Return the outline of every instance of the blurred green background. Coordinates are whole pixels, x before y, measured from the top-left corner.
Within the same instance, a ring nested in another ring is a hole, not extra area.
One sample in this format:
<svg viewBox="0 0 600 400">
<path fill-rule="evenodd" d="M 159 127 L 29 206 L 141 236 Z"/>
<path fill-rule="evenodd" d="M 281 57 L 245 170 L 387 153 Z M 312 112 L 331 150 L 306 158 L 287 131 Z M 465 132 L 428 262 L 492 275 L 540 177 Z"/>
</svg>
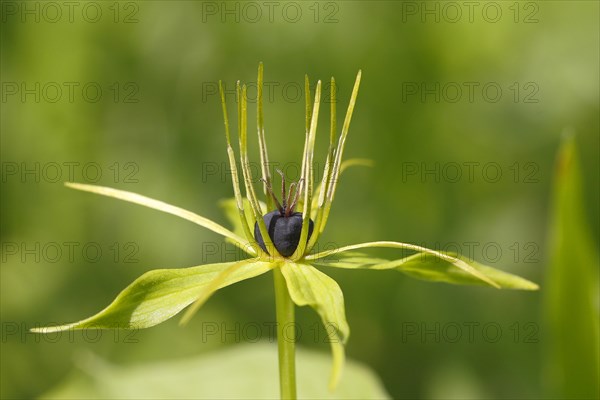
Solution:
<svg viewBox="0 0 600 400">
<path fill-rule="evenodd" d="M 120 365 L 188 357 L 245 342 L 243 327 L 257 323 L 265 327 L 262 337 L 269 339 L 268 324 L 275 320 L 272 278 L 268 274 L 218 292 L 185 330 L 178 327 L 176 318 L 126 339 L 124 331 L 42 337 L 26 333 L 33 326 L 77 320 L 103 308 L 132 280 L 151 268 L 192 266 L 235 256 L 217 235 L 179 219 L 144 208 L 63 188 L 67 180 L 111 186 L 163 200 L 226 224 L 217 202 L 232 196 L 216 82 L 221 78 L 230 90 L 238 79 L 254 84 L 258 62 L 263 60 L 268 90 L 265 107 L 266 132 L 271 160 L 286 166 L 297 165 L 303 147 L 304 105 L 300 89 L 306 72 L 313 81 L 335 77 L 339 87 L 338 114 L 343 116 L 357 69 L 364 74 L 345 155 L 376 160 L 374 167 L 349 169 L 342 178 L 323 243 L 349 244 L 375 240 L 395 240 L 462 252 L 485 264 L 524 276 L 542 285 L 540 292 L 501 291 L 415 281 L 393 271 L 327 271 L 343 288 L 351 331 L 347 355 L 370 366 L 395 398 L 521 398 L 564 397 L 549 382 L 551 335 L 543 317 L 545 279 L 551 251 L 548 243 L 554 159 L 564 131 L 575 132 L 580 155 L 584 195 L 581 206 L 597 252 L 599 233 L 599 3 L 594 1 L 507 2 L 430 2 L 372 1 L 324 2 L 222 2 L 178 1 L 116 2 L 2 2 L 1 75 L 2 84 L 1 281 L 1 398 L 27 398 L 41 395 L 62 381 L 74 368 L 73 357 L 85 349 Z M 313 310 L 298 309 L 302 346 L 329 352 Z M 326 107 L 321 114 L 317 160 L 324 161 L 329 113 Z M 251 155 L 258 162 L 257 145 L 252 134 Z M 250 106 L 250 127 L 255 125 L 254 102 Z M 234 95 L 227 95 L 233 118 Z M 216 326 L 219 332 L 207 335 L 207 328 Z M 577 347 L 577 331 L 569 339 Z"/>
</svg>

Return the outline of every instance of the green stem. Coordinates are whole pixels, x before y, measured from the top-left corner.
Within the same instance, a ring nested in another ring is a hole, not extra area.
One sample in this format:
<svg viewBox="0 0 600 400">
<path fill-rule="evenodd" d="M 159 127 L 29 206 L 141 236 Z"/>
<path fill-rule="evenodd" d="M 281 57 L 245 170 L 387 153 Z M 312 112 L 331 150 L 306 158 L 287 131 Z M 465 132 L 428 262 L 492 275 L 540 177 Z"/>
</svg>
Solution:
<svg viewBox="0 0 600 400">
<path fill-rule="evenodd" d="M 274 275 L 275 296 L 276 304 L 277 332 L 279 363 L 280 391 L 281 399 L 296 400 L 296 395 L 295 356 L 295 317 L 294 304 L 289 294 L 284 277 L 279 268 L 274 268 Z"/>
</svg>

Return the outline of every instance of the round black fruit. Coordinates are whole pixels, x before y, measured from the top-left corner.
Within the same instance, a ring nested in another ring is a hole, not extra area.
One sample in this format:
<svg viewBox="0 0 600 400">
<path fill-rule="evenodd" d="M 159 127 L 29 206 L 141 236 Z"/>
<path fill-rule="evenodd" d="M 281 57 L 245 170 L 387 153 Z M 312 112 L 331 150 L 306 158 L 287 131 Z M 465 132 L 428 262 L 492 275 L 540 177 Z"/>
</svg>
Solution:
<svg viewBox="0 0 600 400">
<path fill-rule="evenodd" d="M 263 218 L 269 235 L 275 247 L 280 254 L 285 257 L 291 256 L 298 246 L 301 234 L 303 220 L 301 212 L 294 212 L 287 216 L 279 210 L 276 210 L 267 214 Z M 254 235 L 261 248 L 266 251 L 266 247 L 257 223 L 255 223 L 254 230 Z M 313 221 L 309 219 L 308 235 L 307 240 L 310 238 L 314 226 Z"/>
</svg>

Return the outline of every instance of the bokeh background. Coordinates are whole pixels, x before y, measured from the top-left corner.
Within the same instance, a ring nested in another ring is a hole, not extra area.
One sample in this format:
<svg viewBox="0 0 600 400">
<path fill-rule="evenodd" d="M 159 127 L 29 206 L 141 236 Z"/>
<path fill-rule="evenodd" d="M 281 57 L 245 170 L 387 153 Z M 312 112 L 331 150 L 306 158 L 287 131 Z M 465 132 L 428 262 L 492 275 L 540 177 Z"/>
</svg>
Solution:
<svg viewBox="0 0 600 400">
<path fill-rule="evenodd" d="M 221 111 L 215 86 L 220 78 L 231 91 L 237 78 L 249 83 L 252 97 L 258 63 L 264 61 L 267 86 L 265 109 L 266 131 L 271 159 L 287 167 L 291 180 L 302 150 L 304 122 L 303 81 L 306 72 L 313 81 L 335 77 L 339 87 L 339 115 L 343 117 L 357 70 L 363 70 L 363 79 L 346 149 L 347 156 L 374 159 L 373 168 L 356 167 L 344 173 L 323 242 L 345 244 L 384 239 L 411 242 L 445 250 L 459 250 L 483 263 L 527 277 L 543 286 L 540 292 L 502 291 L 416 281 L 396 272 L 326 270 L 343 288 L 352 335 L 347 348 L 348 357 L 370 366 L 394 398 L 560 398 L 566 396 L 552 376 L 551 335 L 546 321 L 547 273 L 551 252 L 549 237 L 554 160 L 564 132 L 573 132 L 580 156 L 584 195 L 580 205 L 596 252 L 599 238 L 599 3 L 594 1 L 403 2 L 399 1 L 254 2 L 149 1 L 139 2 L 2 2 L 1 79 L 2 180 L 1 185 L 1 398 L 28 398 L 42 395 L 65 380 L 74 369 L 77 354 L 86 350 L 119 365 L 179 359 L 235 346 L 246 340 L 240 325 L 274 322 L 272 278 L 267 275 L 229 287 L 211 299 L 187 328 L 179 329 L 176 318 L 125 340 L 125 332 L 41 337 L 26 332 L 33 326 L 77 320 L 103 308 L 130 282 L 148 269 L 191 266 L 235 256 L 217 235 L 180 219 L 144 208 L 67 189 L 61 183 L 70 180 L 111 186 L 161 199 L 226 224 L 218 201 L 231 197 Z M 328 352 L 314 311 L 298 309 L 302 346 Z M 322 111 L 316 160 L 325 160 L 329 111 Z M 251 156 L 258 161 L 255 135 L 251 135 Z M 594 386 L 585 388 L 581 397 L 598 395 Z M 250 127 L 255 125 L 254 102 L 250 103 Z M 227 94 L 234 124 L 234 94 Z M 207 326 L 219 326 L 218 334 L 206 334 Z M 578 331 L 567 339 L 578 347 Z M 393 256 L 383 249 L 372 254 Z"/>
</svg>

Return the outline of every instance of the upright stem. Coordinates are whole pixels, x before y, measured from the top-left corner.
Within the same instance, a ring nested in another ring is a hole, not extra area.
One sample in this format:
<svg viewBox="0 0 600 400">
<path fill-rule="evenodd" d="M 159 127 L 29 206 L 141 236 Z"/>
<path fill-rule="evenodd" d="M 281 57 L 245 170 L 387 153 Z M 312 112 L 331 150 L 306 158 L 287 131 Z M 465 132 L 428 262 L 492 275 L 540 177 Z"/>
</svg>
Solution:
<svg viewBox="0 0 600 400">
<path fill-rule="evenodd" d="M 295 319 L 294 304 L 289 294 L 284 277 L 279 268 L 273 269 L 274 275 L 275 296 L 276 304 L 277 332 L 279 362 L 280 392 L 281 399 L 296 400 L 296 394 L 295 357 L 295 329 L 294 325 Z"/>
</svg>

